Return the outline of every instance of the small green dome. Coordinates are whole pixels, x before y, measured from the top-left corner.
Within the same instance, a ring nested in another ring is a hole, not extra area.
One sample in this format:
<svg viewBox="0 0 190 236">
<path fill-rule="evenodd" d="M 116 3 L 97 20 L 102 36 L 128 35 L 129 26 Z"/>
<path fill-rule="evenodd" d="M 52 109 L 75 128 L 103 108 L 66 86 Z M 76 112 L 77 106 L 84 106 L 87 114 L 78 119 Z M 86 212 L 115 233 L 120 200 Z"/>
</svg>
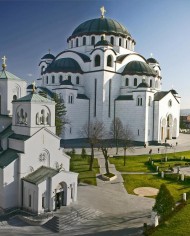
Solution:
<svg viewBox="0 0 190 236">
<path fill-rule="evenodd" d="M 139 88 L 149 88 L 149 86 L 146 82 L 142 82 L 136 87 Z"/>
<path fill-rule="evenodd" d="M 46 54 L 40 59 L 44 60 L 42 59 L 50 59 L 54 60 L 55 58 L 55 56 L 49 53 L 50 54 Z"/>
<path fill-rule="evenodd" d="M 106 18 L 95 18 L 97 19 L 93 19 L 86 21 L 78 26 L 73 32 L 70 38 L 72 38 L 78 36 L 96 34 L 110 34 L 122 36 L 131 36 L 127 29 L 121 24 L 115 20 Z"/>
<path fill-rule="evenodd" d="M 113 47 L 113 46 L 109 41 L 105 40 L 102 40 L 98 41 L 95 45 L 95 47 L 100 46 L 109 46 Z"/>
<path fill-rule="evenodd" d="M 67 73 L 65 72 L 79 73 L 83 73 L 83 72 L 80 66 L 77 61 L 71 58 L 63 58 L 55 60 L 46 68 L 46 69 L 44 73 L 59 72 L 63 72 Z"/>
<path fill-rule="evenodd" d="M 151 57 L 152 58 L 148 58 L 147 61 L 149 63 L 154 63 L 159 64 L 157 60 L 156 59 Z"/>
<path fill-rule="evenodd" d="M 150 67 L 147 63 L 140 61 L 132 61 L 128 63 L 125 67 L 122 73 L 124 75 L 128 74 L 131 75 L 140 75 L 155 76 L 157 75 L 156 71 Z"/>
</svg>

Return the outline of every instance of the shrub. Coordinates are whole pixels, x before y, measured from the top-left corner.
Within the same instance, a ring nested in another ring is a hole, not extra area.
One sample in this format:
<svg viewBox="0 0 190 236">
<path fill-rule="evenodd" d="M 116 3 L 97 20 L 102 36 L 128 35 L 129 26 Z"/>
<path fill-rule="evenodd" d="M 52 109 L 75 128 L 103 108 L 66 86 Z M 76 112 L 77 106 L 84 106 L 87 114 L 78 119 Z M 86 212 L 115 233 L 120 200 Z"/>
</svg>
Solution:
<svg viewBox="0 0 190 236">
<path fill-rule="evenodd" d="M 74 155 L 75 155 L 76 152 L 74 148 L 72 148 L 71 154 Z"/>
<path fill-rule="evenodd" d="M 155 204 L 153 208 L 153 210 L 157 212 L 161 217 L 163 219 L 170 215 L 172 211 L 175 206 L 175 202 L 173 197 L 170 192 L 167 188 L 165 184 L 162 184 L 160 187 L 160 189 L 158 195 L 156 196 L 156 200 Z"/>
<path fill-rule="evenodd" d="M 85 159 L 86 159 L 87 156 L 85 148 L 82 148 L 81 155 L 82 158 Z"/>
</svg>

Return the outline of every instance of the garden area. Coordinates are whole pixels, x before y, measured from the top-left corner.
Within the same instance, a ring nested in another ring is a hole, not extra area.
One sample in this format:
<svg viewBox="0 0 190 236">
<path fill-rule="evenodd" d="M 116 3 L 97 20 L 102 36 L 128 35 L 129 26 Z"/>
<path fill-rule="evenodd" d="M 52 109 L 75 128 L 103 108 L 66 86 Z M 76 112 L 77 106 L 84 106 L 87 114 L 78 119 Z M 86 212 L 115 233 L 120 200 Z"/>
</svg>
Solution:
<svg viewBox="0 0 190 236">
<path fill-rule="evenodd" d="M 69 155 L 71 156 L 70 166 L 70 170 L 74 172 L 79 173 L 78 182 L 80 183 L 84 183 L 93 185 L 97 185 L 96 180 L 96 174 L 100 173 L 99 172 L 99 168 L 98 161 L 99 160 L 95 159 L 94 158 L 93 167 L 92 171 L 89 170 L 89 166 L 90 156 L 87 155 L 83 156 L 78 154 L 74 154 L 70 153 Z"/>
</svg>

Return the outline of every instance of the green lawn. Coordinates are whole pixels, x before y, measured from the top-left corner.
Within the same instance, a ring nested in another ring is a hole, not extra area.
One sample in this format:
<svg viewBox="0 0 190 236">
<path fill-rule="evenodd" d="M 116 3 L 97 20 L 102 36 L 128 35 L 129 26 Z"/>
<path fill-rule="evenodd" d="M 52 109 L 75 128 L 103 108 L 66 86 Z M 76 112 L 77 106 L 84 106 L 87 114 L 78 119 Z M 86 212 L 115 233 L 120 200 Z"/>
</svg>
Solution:
<svg viewBox="0 0 190 236">
<path fill-rule="evenodd" d="M 164 183 L 165 183 L 175 200 L 176 201 L 178 201 L 182 199 L 182 194 L 185 192 L 190 192 L 190 184 L 181 182 L 175 182 L 170 180 L 162 179 L 156 175 L 122 175 L 124 180 L 124 184 L 126 189 L 128 193 L 134 194 L 133 190 L 136 188 L 141 187 L 153 187 L 159 189 L 161 184 Z"/>
<path fill-rule="evenodd" d="M 93 185 L 97 185 L 96 180 L 96 174 L 99 173 L 99 167 L 97 159 L 94 159 L 93 170 L 91 171 L 89 171 L 89 159 L 90 157 L 88 155 L 86 159 L 82 159 L 80 155 L 72 155 L 70 165 L 70 169 L 71 171 L 79 173 L 79 182 L 85 183 Z"/>
<path fill-rule="evenodd" d="M 179 211 L 177 212 L 168 220 L 162 225 L 159 226 L 154 233 L 151 234 L 151 236 L 189 236 L 190 234 L 190 226 L 189 222 L 190 210 L 190 204 L 187 204 L 186 206 Z"/>
<path fill-rule="evenodd" d="M 117 170 L 121 172 L 153 172 L 147 164 L 150 155 L 146 154 L 148 155 L 128 156 L 126 158 L 126 164 L 124 167 L 124 159 L 121 155 L 121 157 L 113 157 L 109 159 L 110 163 L 114 164 Z M 175 158 L 180 160 L 178 161 L 177 161 L 169 163 L 171 161 L 166 162 L 162 162 L 164 164 L 160 164 L 162 163 L 160 162 L 155 162 L 156 166 L 157 164 L 162 167 L 164 168 L 162 169 L 166 169 L 170 166 L 168 165 L 173 165 L 177 162 L 181 163 L 182 165 L 186 163 L 185 161 L 181 161 L 180 158 L 181 156 L 185 156 L 185 158 L 190 160 L 190 151 L 185 151 L 187 152 L 170 153 L 167 153 L 168 160 L 171 158 Z M 163 158 L 164 158 L 165 154 L 155 154 L 150 157 L 154 160 L 159 160 Z M 171 150 L 169 148 L 168 152 Z"/>
</svg>

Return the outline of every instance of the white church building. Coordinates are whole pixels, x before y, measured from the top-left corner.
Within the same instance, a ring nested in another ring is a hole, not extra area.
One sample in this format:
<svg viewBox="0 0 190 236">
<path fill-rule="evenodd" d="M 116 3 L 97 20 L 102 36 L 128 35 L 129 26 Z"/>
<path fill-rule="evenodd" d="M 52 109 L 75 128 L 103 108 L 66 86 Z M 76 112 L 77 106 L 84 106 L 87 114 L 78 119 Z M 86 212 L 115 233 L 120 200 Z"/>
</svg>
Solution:
<svg viewBox="0 0 190 236">
<path fill-rule="evenodd" d="M 47 211 L 51 211 L 56 209 L 63 205 L 68 205 L 77 199 L 77 182 L 78 174 L 70 171 L 70 157 L 66 155 L 60 145 L 60 138 L 55 135 L 55 104 L 53 101 L 43 97 L 36 93 L 34 88 L 30 94 L 26 95 L 26 82 L 20 79 L 6 70 L 5 59 L 4 57 L 3 68 L 0 72 L 0 142 L 1 146 L 0 155 L 0 208 L 4 210 L 17 207 L 26 209 L 33 212 L 40 213 Z"/>
<path fill-rule="evenodd" d="M 163 142 L 167 139 L 178 138 L 179 132 L 180 98 L 178 94 L 175 90 L 165 91 L 161 91 L 162 80 L 160 64 L 157 60 L 151 57 L 147 59 L 135 51 L 135 40 L 124 26 L 115 20 L 104 17 L 105 10 L 102 6 L 100 18 L 88 20 L 80 24 L 67 39 L 68 48 L 55 56 L 49 53 L 42 57 L 39 66 L 41 75 L 39 81 L 41 89 L 59 94 L 64 101 L 67 112 L 67 117 L 70 121 L 61 137 L 64 139 L 76 139 L 81 138 L 80 133 L 81 127 L 90 122 L 97 120 L 102 121 L 109 131 L 111 123 L 118 116 L 123 124 L 129 126 L 133 134 L 134 140 L 142 143 Z"/>
</svg>

